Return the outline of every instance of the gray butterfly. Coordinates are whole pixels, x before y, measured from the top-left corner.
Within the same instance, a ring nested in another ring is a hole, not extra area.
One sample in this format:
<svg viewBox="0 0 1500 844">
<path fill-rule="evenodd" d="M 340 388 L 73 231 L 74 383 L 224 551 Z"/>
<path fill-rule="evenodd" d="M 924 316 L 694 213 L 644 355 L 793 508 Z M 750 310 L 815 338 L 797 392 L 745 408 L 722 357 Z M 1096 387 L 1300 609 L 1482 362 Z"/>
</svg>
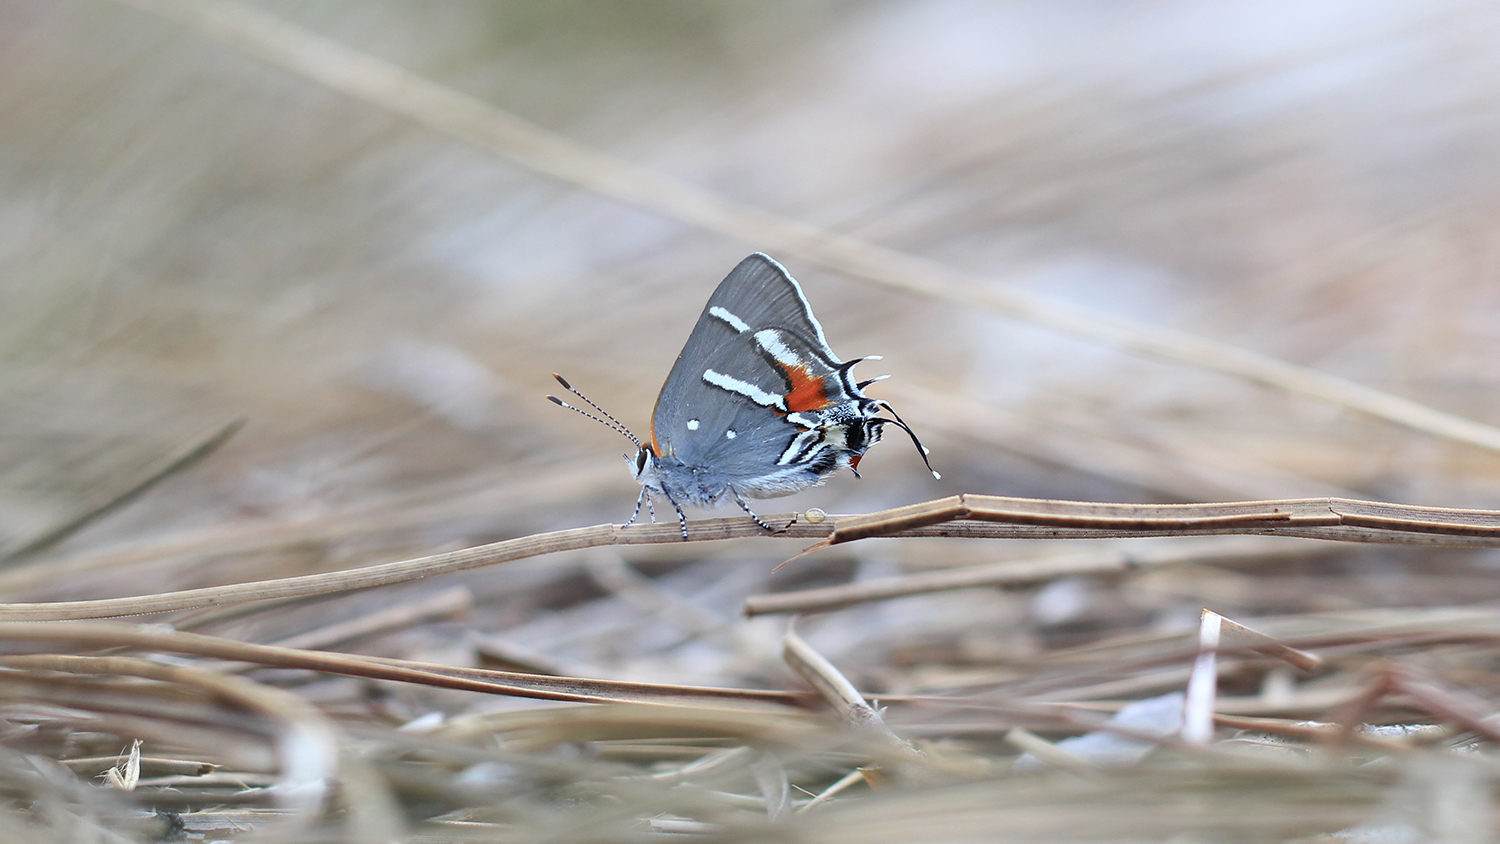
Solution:
<svg viewBox="0 0 1500 844">
<path fill-rule="evenodd" d="M 558 382 L 603 415 L 602 419 L 549 395 L 549 400 L 595 419 L 627 436 L 637 447 L 631 471 L 643 488 L 630 523 L 634 523 L 644 502 L 654 519 L 653 495 L 665 498 L 676 509 L 685 540 L 688 534 L 682 504 L 715 508 L 731 497 L 765 530 L 774 530 L 751 511 L 745 500 L 780 497 L 817 484 L 843 466 L 855 471 L 866 450 L 880 440 L 883 426 L 894 423 L 910 436 L 926 463 L 927 451 L 886 402 L 864 396 L 862 389 L 880 378 L 856 383 L 851 369 L 862 360 L 879 360 L 878 355 L 843 362 L 833 353 L 798 283 L 775 260 L 756 252 L 739 263 L 713 293 L 664 384 L 653 411 L 650 442 L 643 443 L 623 425 L 556 375 Z"/>
</svg>

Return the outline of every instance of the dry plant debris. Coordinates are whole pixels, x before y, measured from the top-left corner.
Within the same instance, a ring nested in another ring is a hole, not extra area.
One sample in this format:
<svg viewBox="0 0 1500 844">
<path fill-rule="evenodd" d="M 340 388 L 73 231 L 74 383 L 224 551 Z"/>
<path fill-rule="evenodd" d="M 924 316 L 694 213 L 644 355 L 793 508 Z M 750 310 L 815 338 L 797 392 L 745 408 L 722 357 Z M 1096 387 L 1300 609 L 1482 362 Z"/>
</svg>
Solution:
<svg viewBox="0 0 1500 844">
<path fill-rule="evenodd" d="M 1497 11 L 1460 0 L 1342 7 L 1231 0 L 1222 4 L 707 3 L 257 3 L 201 0 L 0 4 L 0 497 L 0 842 L 596 842 L 677 840 L 872 843 L 990 841 L 1482 842 L 1495 839 L 1500 706 L 1500 371 L 1493 366 L 1500 301 L 1494 279 Z M 587 373 L 622 419 L 643 414 L 708 286 L 750 249 L 792 264 L 834 332 L 885 354 L 895 377 L 877 386 L 923 433 L 950 487 L 878 450 L 863 482 L 837 478 L 761 528 L 741 517 L 623 528 L 610 524 L 635 492 L 599 433 L 570 427 L 541 400 L 551 370 Z"/>
<path fill-rule="evenodd" d="M 1500 740 L 1491 703 L 1446 678 L 1481 669 L 1487 652 L 1458 646 L 1500 639 L 1491 613 L 1326 613 L 1261 618 L 1254 629 L 1206 610 L 1198 633 L 1131 637 L 1010 657 L 989 678 L 967 671 L 883 678 L 878 703 L 795 630 L 782 635 L 783 660 L 814 691 L 740 689 L 540 674 L 309 649 L 375 637 L 474 609 L 471 593 L 448 589 L 264 645 L 152 624 L 0 621 L 0 690 L 11 745 L 28 748 L 26 768 L 60 763 L 74 783 L 59 799 L 69 821 L 149 837 L 243 829 L 280 836 L 364 838 L 394 828 L 415 839 L 612 836 L 633 829 L 673 835 L 843 835 L 890 841 L 870 817 L 904 806 L 902 824 L 941 823 L 955 841 L 992 822 L 1040 833 L 1063 812 L 1082 838 L 1107 838 L 1111 812 L 1142 829 L 1269 838 L 1316 834 L 1358 836 L 1389 794 L 1407 791 L 1412 770 L 1467 783 L 1487 781 L 1484 745 Z M 1019 564 L 1022 576 L 941 579 L 917 574 L 918 588 L 848 592 L 826 606 L 855 607 L 900 596 L 1145 571 L 1120 559 L 1189 566 L 1206 558 L 1273 567 L 1284 563 L 1287 540 L 1198 536 L 1205 531 L 1327 530 L 1378 512 L 1380 534 L 1334 535 L 1361 544 L 1413 534 L 1423 541 L 1500 542 L 1486 529 L 1500 514 L 1355 502 L 1255 502 L 1219 505 L 1112 505 L 963 496 L 869 515 L 780 519 L 829 537 L 813 549 L 896 534 L 944 544 L 984 537 L 997 525 L 1059 531 L 1197 536 L 1175 555 L 1120 549 Z M 619 558 L 594 555 L 581 568 L 618 608 L 681 632 L 678 641 L 744 648 L 712 612 L 679 598 Z M 311 590 L 190 590 L 195 602 L 172 604 L 170 592 L 142 605 L 212 606 L 222 617 L 182 615 L 185 626 L 254 625 L 257 605 L 273 616 L 326 603 L 330 592 L 361 593 L 370 581 L 355 568 L 341 584 L 319 574 Z M 578 530 L 505 542 L 506 550 L 456 552 L 460 570 L 601 545 L 684 544 L 669 525 Z M 464 694 L 402 721 L 372 686 L 319 691 L 320 676 Z M 1151 803 L 1160 816 L 1131 814 L 1123 807 L 1146 798 L 1143 784 L 1230 808 L 1205 815 L 1170 800 Z M 1297 806 L 1269 819 L 1235 813 L 1236 800 L 1289 800 L 1286 783 L 1299 782 Z M 746 517 L 691 523 L 690 538 L 722 540 L 758 527 Z M 430 562 L 382 565 L 382 584 L 433 576 Z M 574 706 L 485 710 L 475 698 L 573 701 Z M 931 814 L 931 806 L 989 795 L 951 819 Z M 86 772 L 101 767 L 114 795 L 87 785 Z M 127 759 L 102 759 L 100 748 L 130 741 Z M 27 835 L 46 837 L 49 814 L 28 820 Z M 1220 698 L 1219 688 L 1248 685 L 1261 693 Z M 48 609 L 39 604 L 4 606 L 6 616 Z M 608 625 L 584 637 L 618 636 Z"/>
</svg>

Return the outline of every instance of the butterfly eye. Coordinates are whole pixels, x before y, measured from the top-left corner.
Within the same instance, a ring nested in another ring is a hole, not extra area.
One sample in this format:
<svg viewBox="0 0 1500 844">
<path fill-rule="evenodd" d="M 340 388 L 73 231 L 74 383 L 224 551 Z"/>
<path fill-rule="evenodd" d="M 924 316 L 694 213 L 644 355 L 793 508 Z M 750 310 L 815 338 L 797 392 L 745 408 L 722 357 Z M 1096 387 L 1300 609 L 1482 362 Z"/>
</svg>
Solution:
<svg viewBox="0 0 1500 844">
<path fill-rule="evenodd" d="M 637 475 L 641 474 L 646 467 L 648 455 L 648 449 L 644 447 L 638 450 L 635 461 L 635 470 Z"/>
</svg>

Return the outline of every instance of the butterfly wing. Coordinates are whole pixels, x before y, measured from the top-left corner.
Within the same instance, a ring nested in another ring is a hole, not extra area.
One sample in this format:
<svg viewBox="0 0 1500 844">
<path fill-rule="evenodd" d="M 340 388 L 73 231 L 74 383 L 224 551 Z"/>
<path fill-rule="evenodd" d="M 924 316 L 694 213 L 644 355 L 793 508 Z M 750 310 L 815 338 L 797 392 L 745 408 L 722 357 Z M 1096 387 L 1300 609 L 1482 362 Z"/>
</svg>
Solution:
<svg viewBox="0 0 1500 844">
<path fill-rule="evenodd" d="M 659 455 L 675 457 L 689 466 L 711 468 L 715 475 L 756 497 L 791 492 L 816 482 L 836 466 L 817 463 L 825 412 L 863 399 L 849 372 L 849 367 L 834 355 L 797 282 L 775 261 L 757 252 L 735 267 L 711 296 L 662 389 L 652 418 L 653 442 Z"/>
</svg>

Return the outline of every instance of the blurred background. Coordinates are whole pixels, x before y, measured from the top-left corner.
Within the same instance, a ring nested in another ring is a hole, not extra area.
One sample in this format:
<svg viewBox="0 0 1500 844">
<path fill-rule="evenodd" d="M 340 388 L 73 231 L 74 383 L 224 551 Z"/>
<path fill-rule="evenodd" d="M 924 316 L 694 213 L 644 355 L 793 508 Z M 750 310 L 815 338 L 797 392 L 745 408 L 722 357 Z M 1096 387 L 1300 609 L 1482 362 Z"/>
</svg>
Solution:
<svg viewBox="0 0 1500 844">
<path fill-rule="evenodd" d="M 397 112 L 419 87 L 388 86 L 389 102 L 348 95 L 279 59 L 326 38 L 329 75 L 373 57 L 622 164 L 961 273 L 971 299 L 1017 291 L 1144 327 L 1202 337 L 1500 426 L 1500 6 L 1466 0 L 905 2 L 523 0 L 519 2 L 251 2 L 11 0 L 0 5 L 0 602 L 107 598 L 342 569 L 629 517 L 637 494 L 617 434 L 544 401 L 557 371 L 644 436 L 655 396 L 712 289 L 746 253 L 767 249 L 799 278 L 840 356 L 884 355 L 859 370 L 931 447 L 935 481 L 897 430 L 851 474 L 758 510 L 860 512 L 965 492 L 1126 502 L 1213 501 L 1336 495 L 1437 506 L 1500 509 L 1500 455 L 1185 362 L 1160 359 L 816 264 L 807 253 L 705 229 L 667 207 L 629 204 Z M 232 638 L 462 665 L 624 680 L 805 689 L 779 653 L 785 618 L 742 616 L 747 596 L 982 564 L 1090 553 L 1156 563 L 1111 573 L 864 603 L 802 620 L 798 631 L 868 694 L 958 698 L 955 708 L 892 705 L 896 731 L 967 755 L 967 774 L 1039 807 L 1014 761 L 1005 706 L 1073 702 L 1100 712 L 1181 689 L 1203 607 L 1282 636 L 1390 629 L 1492 630 L 1500 557 L 1488 551 L 1260 540 L 1221 543 L 875 540 L 825 550 L 772 573 L 800 544 L 763 539 L 566 553 L 376 590 L 141 619 Z M 246 676 L 313 701 L 381 771 L 409 821 L 495 804 L 538 761 L 534 797 L 573 773 L 582 790 L 638 789 L 665 761 L 698 759 L 711 744 L 627 747 L 564 737 L 491 769 L 470 768 L 473 736 L 507 747 L 499 723 L 472 720 L 537 702 L 300 671 L 259 669 Z M 1500 707 L 1491 638 L 1459 646 L 1351 646 L 1306 677 L 1253 659 L 1223 664 L 1219 690 L 1242 714 L 1327 720 L 1390 659 L 1460 691 L 1485 714 Z M 1401 789 L 1446 807 L 1449 779 L 1359 768 L 1357 802 L 1329 767 L 1327 806 L 1362 813 Z M 64 725 L 48 755 L 113 757 L 133 734 L 36 714 L 25 699 L 3 714 L 10 726 Z M 731 768 L 724 802 L 677 816 L 763 825 L 777 778 Z M 1246 790 L 1230 776 L 1214 805 L 1253 827 L 1288 817 L 1279 773 Z M 1176 822 L 1149 810 L 1174 792 L 1128 776 L 1114 783 L 1142 830 Z M 813 794 L 861 763 L 833 753 L 789 778 Z M 264 779 L 236 770 L 191 782 L 207 805 Z M 537 824 L 592 823 L 567 793 L 536 805 Z M 1405 724 L 1442 733 L 1446 715 L 1406 710 Z M 419 733 L 450 777 L 407 756 Z M 921 820 L 947 806 L 885 792 Z M 1463 798 L 1490 818 L 1487 778 Z M 1081 814 L 1039 808 L 1039 830 Z M 1157 774 L 1198 789 L 1198 768 Z M 1046 799 L 1094 805 L 1067 784 Z M 1122 828 L 1108 811 L 1096 818 L 1106 839 Z M 958 802 L 1001 812 L 985 791 Z M 207 754 L 154 742 L 145 753 Z M 621 823 L 667 811 L 648 801 Z M 594 840 L 564 829 L 546 840 Z"/>
<path fill-rule="evenodd" d="M 559 180 L 247 55 L 195 27 L 122 2 L 13 0 L 0 6 L 0 553 L 6 601 L 129 595 L 390 561 L 540 531 L 626 519 L 638 492 L 619 456 L 630 446 L 614 433 L 545 402 L 556 370 L 643 435 L 659 388 L 713 286 L 748 252 L 763 249 Z M 1499 423 L 1500 8 L 1477 2 L 650 2 L 263 2 L 252 7 L 635 165 L 730 199 L 1114 317 L 1213 338 L 1488 423 Z M 1181 363 L 1155 361 L 997 315 L 845 277 L 794 255 L 775 255 L 800 279 L 840 356 L 885 355 L 860 369 L 931 447 L 935 482 L 897 431 L 851 475 L 759 510 L 855 512 L 962 492 L 1144 502 L 1344 495 L 1444 506 L 1500 508 L 1500 456 Z M 1490 553 L 1364 549 L 1256 576 L 1224 566 L 1132 592 L 1087 580 L 1027 593 L 911 598 L 829 620 L 822 646 L 844 654 L 879 620 L 892 637 L 951 639 L 967 608 L 982 612 L 987 636 L 1035 649 L 1050 628 L 1102 632 L 1190 622 L 1204 604 L 1232 613 L 1494 600 Z M 654 616 L 636 607 L 587 643 L 577 627 L 610 596 L 596 557 L 578 554 L 444 579 L 471 590 L 471 626 L 628 678 L 777 684 L 775 645 L 751 647 L 761 669 L 679 647 L 699 634 L 644 642 L 603 635 Z M 737 621 L 738 601 L 752 591 L 1038 553 L 1029 543 L 875 544 L 768 575 L 790 545 L 754 543 L 627 551 L 625 560 L 754 641 L 774 642 L 775 620 Z M 479 660 L 461 632 L 436 628 L 382 645 L 406 656 Z M 214 629 L 251 639 L 313 623 L 269 614 Z M 322 614 L 397 600 L 405 588 L 317 602 Z"/>
</svg>

